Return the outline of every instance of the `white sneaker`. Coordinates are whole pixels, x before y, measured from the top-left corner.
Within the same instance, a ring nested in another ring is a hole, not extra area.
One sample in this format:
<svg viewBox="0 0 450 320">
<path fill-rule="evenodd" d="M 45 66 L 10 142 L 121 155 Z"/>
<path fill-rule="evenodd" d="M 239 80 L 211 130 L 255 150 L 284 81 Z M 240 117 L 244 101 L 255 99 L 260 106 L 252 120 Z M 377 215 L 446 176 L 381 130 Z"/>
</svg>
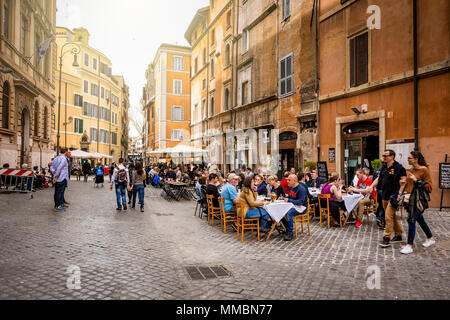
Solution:
<svg viewBox="0 0 450 320">
<path fill-rule="evenodd" d="M 413 251 L 412 247 L 408 246 L 403 247 L 400 251 L 403 254 L 409 254 L 413 253 Z"/>
<path fill-rule="evenodd" d="M 433 240 L 428 239 L 424 244 L 423 242 L 423 246 L 427 248 L 435 244 L 436 242 L 437 241 Z"/>
</svg>

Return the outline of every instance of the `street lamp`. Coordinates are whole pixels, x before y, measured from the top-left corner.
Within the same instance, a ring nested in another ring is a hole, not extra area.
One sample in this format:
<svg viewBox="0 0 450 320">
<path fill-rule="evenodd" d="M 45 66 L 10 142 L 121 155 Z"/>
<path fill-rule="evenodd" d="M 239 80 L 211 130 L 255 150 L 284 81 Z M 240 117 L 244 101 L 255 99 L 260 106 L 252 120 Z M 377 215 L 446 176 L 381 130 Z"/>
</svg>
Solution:
<svg viewBox="0 0 450 320">
<path fill-rule="evenodd" d="M 63 57 L 66 53 L 71 52 L 74 56 L 74 61 L 72 65 L 74 67 L 79 67 L 79 65 L 77 61 L 77 54 L 80 54 L 81 50 L 79 46 L 75 43 L 71 42 L 67 42 L 61 47 L 61 51 L 59 67 L 60 67 L 59 74 L 59 87 L 58 108 L 58 121 L 57 142 L 57 154 L 61 153 L 60 152 L 60 120 L 61 114 L 60 116 L 61 106 L 61 92 L 62 72 L 62 67 Z M 63 52 L 64 47 L 68 45 L 72 45 L 76 46 L 69 51 Z"/>
</svg>

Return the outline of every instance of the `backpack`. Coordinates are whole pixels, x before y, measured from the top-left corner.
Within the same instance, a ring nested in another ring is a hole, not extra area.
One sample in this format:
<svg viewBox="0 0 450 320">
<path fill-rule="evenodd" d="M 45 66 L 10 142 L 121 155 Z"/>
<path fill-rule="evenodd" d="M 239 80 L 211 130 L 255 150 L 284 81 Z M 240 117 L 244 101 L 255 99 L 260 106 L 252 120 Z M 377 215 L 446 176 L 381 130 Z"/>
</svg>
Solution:
<svg viewBox="0 0 450 320">
<path fill-rule="evenodd" d="M 127 179 L 126 178 L 127 174 L 125 168 L 121 168 L 123 169 L 119 169 L 117 182 L 120 184 L 126 183 Z"/>
<path fill-rule="evenodd" d="M 102 168 L 99 167 L 96 172 L 97 177 L 98 176 L 102 176 L 103 175 L 103 171 Z"/>
</svg>

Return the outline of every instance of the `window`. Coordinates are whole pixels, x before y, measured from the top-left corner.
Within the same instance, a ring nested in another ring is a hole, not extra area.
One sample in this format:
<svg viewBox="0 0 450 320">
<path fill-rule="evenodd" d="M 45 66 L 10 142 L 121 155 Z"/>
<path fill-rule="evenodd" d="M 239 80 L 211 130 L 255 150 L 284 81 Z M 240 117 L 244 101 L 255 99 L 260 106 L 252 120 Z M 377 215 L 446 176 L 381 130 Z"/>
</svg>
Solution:
<svg viewBox="0 0 450 320">
<path fill-rule="evenodd" d="M 101 87 L 101 98 L 104 99 L 105 97 L 105 88 L 103 87 Z"/>
<path fill-rule="evenodd" d="M 109 132 L 107 130 L 101 129 L 100 130 L 100 141 L 101 143 L 105 143 L 105 144 L 109 143 Z"/>
<path fill-rule="evenodd" d="M 96 70 L 97 70 L 97 59 L 95 58 L 93 58 L 93 69 Z"/>
<path fill-rule="evenodd" d="M 90 131 L 91 141 L 97 142 L 97 129 L 95 128 L 91 128 Z"/>
<path fill-rule="evenodd" d="M 172 138 L 172 140 L 179 141 L 183 140 L 183 130 L 172 130 L 171 136 Z"/>
<path fill-rule="evenodd" d="M 88 54 L 86 52 L 84 55 L 84 65 L 87 67 L 89 67 L 89 60 L 90 58 Z"/>
<path fill-rule="evenodd" d="M 215 0 L 211 0 L 211 8 L 214 8 L 215 6 Z"/>
<path fill-rule="evenodd" d="M 27 48 L 27 44 L 28 38 L 27 40 L 28 30 L 28 22 L 27 18 L 23 15 L 22 15 L 21 34 L 21 53 L 24 55 L 26 55 Z"/>
<path fill-rule="evenodd" d="M 112 73 L 112 67 L 111 69 L 108 65 L 101 62 L 100 65 L 100 72 L 110 77 L 111 77 Z"/>
<path fill-rule="evenodd" d="M 91 95 L 98 97 L 98 85 L 93 83 L 91 83 Z"/>
<path fill-rule="evenodd" d="M 111 99 L 112 104 L 117 107 L 119 104 L 119 99 L 116 95 L 112 94 Z"/>
<path fill-rule="evenodd" d="M 184 119 L 184 108 L 181 106 L 172 106 L 172 112 L 171 117 L 172 121 L 183 121 Z"/>
<path fill-rule="evenodd" d="M 83 132 L 83 121 L 82 119 L 74 118 L 74 133 L 77 133 L 82 134 Z"/>
<path fill-rule="evenodd" d="M 207 61 L 206 58 L 207 60 L 206 55 L 206 48 L 204 48 L 203 51 L 203 65 L 204 67 L 207 63 Z"/>
<path fill-rule="evenodd" d="M 83 92 L 88 94 L 89 92 L 89 84 L 88 80 L 84 80 L 84 88 Z"/>
<path fill-rule="evenodd" d="M 367 32 L 350 40 L 350 86 L 355 87 L 364 84 L 368 82 L 368 34 Z"/>
<path fill-rule="evenodd" d="M 227 27 L 230 27 L 231 25 L 231 11 L 228 11 L 227 15 L 226 24 L 227 22 Z"/>
<path fill-rule="evenodd" d="M 112 143 L 113 145 L 117 145 L 117 133 L 113 132 L 111 133 Z"/>
<path fill-rule="evenodd" d="M 0 126 L 4 129 L 9 129 L 9 114 L 10 94 L 10 87 L 8 82 L 4 82 L 3 86 L 2 103 L 2 126 Z"/>
<path fill-rule="evenodd" d="M 231 61 L 231 55 L 230 44 L 228 44 L 226 45 L 225 54 L 225 64 L 226 66 L 230 65 Z"/>
<path fill-rule="evenodd" d="M 106 100 L 109 100 L 110 98 L 110 91 L 108 90 L 106 90 L 106 95 L 105 96 Z"/>
<path fill-rule="evenodd" d="M 34 111 L 34 136 L 37 137 L 39 136 L 39 105 L 37 101 L 36 100 Z"/>
<path fill-rule="evenodd" d="M 172 66 L 173 70 L 178 71 L 184 71 L 184 58 L 182 57 L 174 57 L 176 56 L 172 57 Z"/>
<path fill-rule="evenodd" d="M 242 83 L 242 105 L 245 105 L 249 103 L 249 83 L 250 82 L 246 81 Z"/>
<path fill-rule="evenodd" d="M 194 64 L 194 73 L 196 74 L 198 71 L 198 59 L 196 56 Z"/>
<path fill-rule="evenodd" d="M 177 79 L 173 80 L 173 85 L 174 89 L 173 92 L 174 94 L 178 94 L 181 95 L 182 93 L 182 80 L 175 80 Z"/>
<path fill-rule="evenodd" d="M 80 107 L 84 106 L 83 105 L 83 96 L 76 94 L 74 96 L 74 105 Z"/>
<path fill-rule="evenodd" d="M 211 61 L 210 70 L 211 74 L 211 78 L 214 79 L 214 72 L 215 74 L 214 70 L 215 72 L 214 68 L 215 68 L 214 64 L 214 60 L 212 57 Z"/>
<path fill-rule="evenodd" d="M 97 105 L 93 104 L 91 105 L 92 111 L 92 112 L 91 116 L 97 119 L 99 118 L 99 110 Z"/>
<path fill-rule="evenodd" d="M 205 118 L 207 114 L 206 103 L 206 99 L 203 99 L 202 102 L 202 112 L 203 118 Z"/>
<path fill-rule="evenodd" d="M 214 45 L 215 41 L 215 30 L 214 28 L 211 32 L 211 45 Z"/>
<path fill-rule="evenodd" d="M 215 112 L 214 107 L 215 107 L 214 104 L 215 100 L 214 102 L 214 97 L 212 97 L 211 100 L 210 108 L 210 112 L 209 117 L 212 117 L 214 114 L 214 110 Z"/>
<path fill-rule="evenodd" d="M 243 41 L 242 43 L 243 53 L 247 52 L 249 48 L 249 30 L 245 30 L 243 33 L 242 41 Z"/>
<path fill-rule="evenodd" d="M 283 97 L 293 93 L 293 54 L 290 54 L 280 60 L 280 96 Z"/>
<path fill-rule="evenodd" d="M 230 95 L 228 87 L 226 90 L 225 88 L 224 98 L 224 102 L 225 110 L 228 110 L 230 106 Z"/>
<path fill-rule="evenodd" d="M 3 11 L 4 9 L 3 22 L 3 30 L 5 38 L 8 39 L 10 38 L 10 0 L 5 0 L 4 2 L 4 6 Z"/>
<path fill-rule="evenodd" d="M 290 17 L 291 11 L 290 4 L 290 0 L 283 0 L 282 5 L 282 20 L 284 20 Z"/>
<path fill-rule="evenodd" d="M 48 109 L 46 106 L 44 109 L 44 131 L 43 135 L 45 140 L 49 139 L 48 138 Z"/>
<path fill-rule="evenodd" d="M 38 47 L 41 43 L 41 38 L 39 33 L 37 31 L 35 34 L 35 51 L 34 58 L 35 62 L 34 62 L 36 67 L 40 66 L 39 65 L 40 60 L 40 56 L 41 55 L 37 54 L 37 49 Z M 39 68 L 38 70 L 40 70 Z"/>
<path fill-rule="evenodd" d="M 206 79 L 203 79 L 203 90 L 206 90 Z"/>
</svg>

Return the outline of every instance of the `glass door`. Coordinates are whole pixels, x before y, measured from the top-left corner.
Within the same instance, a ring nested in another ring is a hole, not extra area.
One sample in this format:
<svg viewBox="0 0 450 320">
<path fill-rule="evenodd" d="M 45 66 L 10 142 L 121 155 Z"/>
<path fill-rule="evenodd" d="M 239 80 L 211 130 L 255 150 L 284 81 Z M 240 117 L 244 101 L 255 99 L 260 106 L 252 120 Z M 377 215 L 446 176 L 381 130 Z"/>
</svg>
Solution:
<svg viewBox="0 0 450 320">
<path fill-rule="evenodd" d="M 362 166 L 362 143 L 361 139 L 357 139 L 353 140 L 345 140 L 344 160 L 345 180 L 345 184 L 347 187 L 351 186 L 357 169 Z"/>
</svg>

